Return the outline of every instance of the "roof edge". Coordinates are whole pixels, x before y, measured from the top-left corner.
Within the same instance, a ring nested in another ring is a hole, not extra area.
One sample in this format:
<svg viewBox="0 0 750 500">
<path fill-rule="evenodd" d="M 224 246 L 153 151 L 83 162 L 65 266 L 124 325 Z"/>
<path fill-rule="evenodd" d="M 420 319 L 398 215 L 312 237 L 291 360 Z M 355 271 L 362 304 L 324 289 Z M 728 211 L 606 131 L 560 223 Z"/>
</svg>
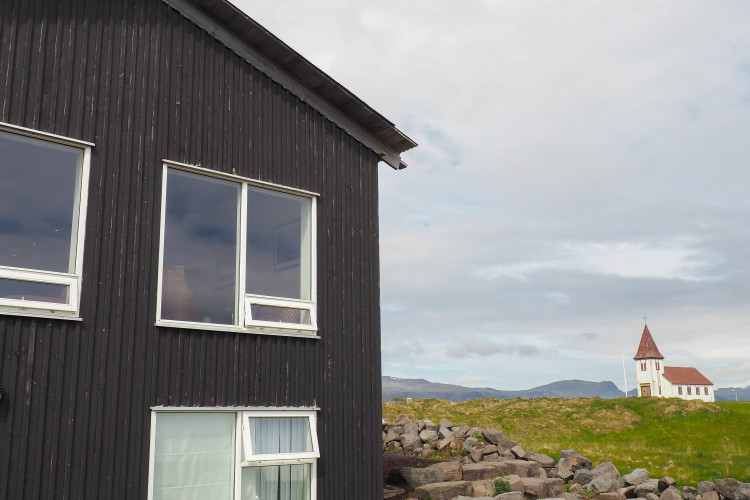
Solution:
<svg viewBox="0 0 750 500">
<path fill-rule="evenodd" d="M 221 43 L 299 98 L 316 109 L 376 154 L 385 162 L 397 170 L 406 168 L 406 164 L 400 157 L 401 153 L 415 147 L 417 143 L 401 132 L 389 121 L 246 14 L 227 0 L 161 0 L 210 34 Z M 319 82 L 314 87 L 309 83 L 314 80 Z M 239 27 L 245 28 L 245 33 L 239 33 Z"/>
</svg>

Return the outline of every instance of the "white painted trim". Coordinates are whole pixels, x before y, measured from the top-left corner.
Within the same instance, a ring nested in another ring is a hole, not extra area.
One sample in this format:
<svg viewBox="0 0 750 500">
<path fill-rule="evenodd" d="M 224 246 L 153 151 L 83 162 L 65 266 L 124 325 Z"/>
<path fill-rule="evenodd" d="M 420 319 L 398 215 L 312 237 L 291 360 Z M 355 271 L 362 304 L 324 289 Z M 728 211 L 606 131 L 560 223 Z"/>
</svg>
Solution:
<svg viewBox="0 0 750 500">
<path fill-rule="evenodd" d="M 199 9 L 185 0 L 162 0 L 165 2 L 238 55 L 296 96 L 316 109 L 350 135 L 381 157 L 382 160 L 397 170 L 405 166 L 398 152 L 383 142 L 305 85 L 284 70 Z"/>
<path fill-rule="evenodd" d="M 163 160 L 157 285 L 156 316 L 155 326 L 163 327 L 299 337 L 319 339 L 317 324 L 317 194 L 233 175 L 225 174 L 204 168 L 171 161 Z M 162 305 L 163 273 L 167 186 L 170 169 L 219 179 L 240 184 L 240 193 L 238 205 L 238 241 L 237 253 L 238 257 L 235 304 L 236 319 L 233 325 L 163 319 L 161 315 Z M 247 233 L 247 193 L 250 186 L 308 199 L 310 203 L 309 213 L 310 235 L 310 286 L 311 300 L 307 301 L 245 294 L 246 283 Z M 252 320 L 250 303 L 309 310 L 311 325 Z"/>
<path fill-rule="evenodd" d="M 68 287 L 68 300 L 67 304 L 0 298 L 0 314 L 8 314 L 50 318 L 79 319 L 81 294 L 87 211 L 91 162 L 91 150 L 93 143 L 36 130 L 7 123 L 0 122 L 0 131 L 46 142 L 50 142 L 82 150 L 81 164 L 77 166 L 76 173 L 73 214 L 71 214 L 72 224 L 69 269 L 69 273 L 62 273 L 31 269 L 23 269 L 0 265 L 0 278 L 61 285 Z"/>
<path fill-rule="evenodd" d="M 192 173 L 200 174 L 221 179 L 238 182 L 245 183 L 256 187 L 268 189 L 294 195 L 299 195 L 312 198 L 321 196 L 318 193 L 301 189 L 285 186 L 265 181 L 258 180 L 234 174 L 230 174 L 209 169 L 198 165 L 194 165 L 173 161 L 174 160 L 162 159 L 163 165 Z"/>
<path fill-rule="evenodd" d="M 0 130 L 42 140 L 80 148 L 84 149 L 88 147 L 95 147 L 94 143 L 37 130 L 16 125 L 4 122 L 0 122 Z"/>
<path fill-rule="evenodd" d="M 310 499 L 317 500 L 317 460 L 320 456 L 317 434 L 317 412 L 321 409 L 317 407 L 171 407 L 157 406 L 151 408 L 150 424 L 149 465 L 147 499 L 152 500 L 154 492 L 155 468 L 156 428 L 157 414 L 162 413 L 235 413 L 237 417 L 234 429 L 235 448 L 234 489 L 235 498 L 241 498 L 242 468 L 281 465 L 287 465 L 310 464 Z M 256 460 L 244 461 L 242 455 L 243 451 L 249 456 L 252 451 L 248 423 L 251 417 L 279 417 L 283 418 L 298 417 L 307 417 L 314 452 L 280 454 L 255 455 Z"/>
</svg>

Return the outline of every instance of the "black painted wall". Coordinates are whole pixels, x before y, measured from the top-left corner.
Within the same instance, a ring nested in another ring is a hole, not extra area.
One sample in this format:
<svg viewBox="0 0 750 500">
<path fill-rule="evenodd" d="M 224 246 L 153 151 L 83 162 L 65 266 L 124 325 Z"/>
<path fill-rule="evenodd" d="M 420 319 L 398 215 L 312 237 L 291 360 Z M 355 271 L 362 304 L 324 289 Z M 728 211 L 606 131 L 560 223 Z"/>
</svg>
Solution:
<svg viewBox="0 0 750 500">
<path fill-rule="evenodd" d="M 160 0 L 3 0 L 0 4 L 0 121 L 93 142 L 80 321 L 31 318 L 0 314 L 0 381 L 7 393 L 6 414 L 0 409 L 0 498 L 146 498 L 151 405 L 206 406 L 320 406 L 318 432 L 322 456 L 318 468 L 318 499 L 381 499 L 379 271 L 378 267 L 377 156 Z M 162 158 L 321 193 L 318 202 L 318 303 L 320 340 L 154 327 L 155 320 Z"/>
</svg>

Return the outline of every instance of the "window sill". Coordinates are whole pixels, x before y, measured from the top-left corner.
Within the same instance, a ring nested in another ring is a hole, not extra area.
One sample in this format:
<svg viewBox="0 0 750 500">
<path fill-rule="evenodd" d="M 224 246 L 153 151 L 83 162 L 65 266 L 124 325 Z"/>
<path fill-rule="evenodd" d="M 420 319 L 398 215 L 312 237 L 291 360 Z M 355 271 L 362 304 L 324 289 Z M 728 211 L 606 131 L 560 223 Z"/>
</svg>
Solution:
<svg viewBox="0 0 750 500">
<path fill-rule="evenodd" d="M 58 319 L 81 322 L 82 318 L 76 314 L 66 313 L 67 312 L 44 311 L 21 308 L 4 307 L 0 307 L 0 315 L 3 316 L 31 317 L 35 318 L 54 319 Z"/>
<path fill-rule="evenodd" d="M 157 320 L 155 326 L 160 327 L 222 332 L 255 334 L 259 335 L 282 336 L 315 339 L 322 338 L 315 332 L 301 331 L 292 329 L 267 327 L 267 328 L 254 326 L 252 327 L 242 327 L 230 325 L 226 325 L 206 323 L 197 323 L 174 321 Z"/>
</svg>

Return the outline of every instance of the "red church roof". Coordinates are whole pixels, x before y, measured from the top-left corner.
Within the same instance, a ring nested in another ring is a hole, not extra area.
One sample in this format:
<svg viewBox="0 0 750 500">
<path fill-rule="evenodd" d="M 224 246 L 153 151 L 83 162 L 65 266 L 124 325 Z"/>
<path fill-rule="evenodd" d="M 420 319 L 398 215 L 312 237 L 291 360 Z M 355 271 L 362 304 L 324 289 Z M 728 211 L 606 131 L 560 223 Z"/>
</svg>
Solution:
<svg viewBox="0 0 750 500">
<path fill-rule="evenodd" d="M 713 385 L 713 383 L 694 367 L 669 367 L 665 366 L 663 375 L 667 380 L 673 384 L 700 385 Z"/>
<path fill-rule="evenodd" d="M 664 358 L 659 351 L 651 334 L 646 325 L 645 325 L 637 352 L 633 360 L 646 359 L 664 359 Z"/>
</svg>

